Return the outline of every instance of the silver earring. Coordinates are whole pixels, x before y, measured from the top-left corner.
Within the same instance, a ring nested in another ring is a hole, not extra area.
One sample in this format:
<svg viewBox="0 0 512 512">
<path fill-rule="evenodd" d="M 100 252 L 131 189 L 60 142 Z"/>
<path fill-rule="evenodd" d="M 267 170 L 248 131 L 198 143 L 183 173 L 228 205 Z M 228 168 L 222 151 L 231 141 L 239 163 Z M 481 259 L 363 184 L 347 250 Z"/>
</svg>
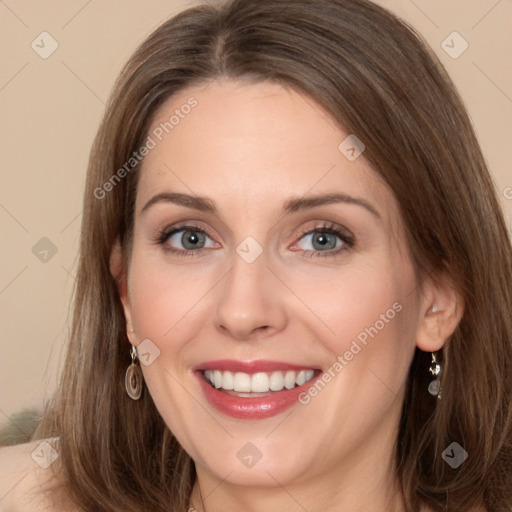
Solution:
<svg viewBox="0 0 512 512">
<path fill-rule="evenodd" d="M 435 396 L 439 399 L 441 399 L 441 385 L 439 376 L 441 372 L 441 365 L 437 362 L 435 353 L 432 353 L 432 360 L 431 364 L 429 368 L 429 372 L 434 376 L 434 380 L 431 381 L 428 387 L 428 390 L 431 395 Z"/>
<path fill-rule="evenodd" d="M 138 356 L 136 347 L 132 345 L 130 352 L 132 360 L 132 362 L 127 369 L 125 376 L 125 385 L 126 391 L 128 395 L 131 399 L 136 400 L 140 399 L 142 393 L 143 385 L 143 378 L 142 371 L 140 367 L 136 362 Z"/>
</svg>

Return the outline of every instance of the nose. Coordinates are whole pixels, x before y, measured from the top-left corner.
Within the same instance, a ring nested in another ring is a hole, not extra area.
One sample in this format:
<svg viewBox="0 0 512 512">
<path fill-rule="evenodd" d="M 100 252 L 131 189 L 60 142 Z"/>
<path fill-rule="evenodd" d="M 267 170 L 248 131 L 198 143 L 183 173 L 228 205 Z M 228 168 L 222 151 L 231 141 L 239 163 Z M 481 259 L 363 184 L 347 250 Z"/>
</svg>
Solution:
<svg viewBox="0 0 512 512">
<path fill-rule="evenodd" d="M 219 294 L 217 302 L 215 323 L 218 330 L 236 340 L 245 341 L 269 337 L 283 330 L 287 322 L 284 292 L 279 282 L 267 266 L 267 261 L 264 252 L 255 261 L 248 263 L 235 252 L 231 269 L 219 285 L 217 292 Z"/>
</svg>

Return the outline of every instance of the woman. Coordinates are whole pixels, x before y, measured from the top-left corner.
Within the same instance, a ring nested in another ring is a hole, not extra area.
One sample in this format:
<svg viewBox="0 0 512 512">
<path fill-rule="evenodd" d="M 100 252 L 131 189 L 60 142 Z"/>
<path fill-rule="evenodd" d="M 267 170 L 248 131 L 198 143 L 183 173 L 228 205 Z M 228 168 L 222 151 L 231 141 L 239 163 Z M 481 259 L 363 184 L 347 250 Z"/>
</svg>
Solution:
<svg viewBox="0 0 512 512">
<path fill-rule="evenodd" d="M 365 0 L 262 0 L 255 2 L 232 0 L 218 9 L 206 6 L 188 10 L 159 27 L 130 59 L 117 82 L 91 153 L 86 192 L 72 334 L 59 390 L 31 445 L 3 450 L 4 465 L 12 466 L 5 509 L 23 502 L 28 509 L 108 511 L 342 510 L 353 511 L 505 511 L 512 505 L 512 407 L 511 247 L 491 180 L 465 109 L 440 63 L 409 28 L 386 11 Z M 11 458 L 44 461 L 35 472 Z"/>
</svg>

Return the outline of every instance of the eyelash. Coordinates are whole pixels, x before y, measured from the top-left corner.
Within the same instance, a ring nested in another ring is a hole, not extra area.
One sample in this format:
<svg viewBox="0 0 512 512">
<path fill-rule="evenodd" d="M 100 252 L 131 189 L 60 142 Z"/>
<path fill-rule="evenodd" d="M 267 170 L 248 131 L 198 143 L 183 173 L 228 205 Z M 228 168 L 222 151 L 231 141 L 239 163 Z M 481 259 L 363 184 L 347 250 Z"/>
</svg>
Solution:
<svg viewBox="0 0 512 512">
<path fill-rule="evenodd" d="M 308 234 L 317 233 L 323 233 L 335 235 L 342 241 L 342 246 L 334 250 L 323 251 L 297 250 L 305 257 L 333 257 L 354 247 L 355 241 L 353 236 L 343 232 L 333 223 L 325 223 L 315 227 L 302 230 L 298 236 L 298 241 Z M 195 256 L 202 252 L 204 249 L 187 250 L 175 249 L 166 245 L 167 240 L 173 235 L 182 231 L 190 231 L 202 233 L 212 239 L 214 238 L 206 229 L 190 224 L 176 226 L 170 229 L 167 228 L 159 232 L 155 240 L 156 244 L 161 245 L 165 252 L 178 256 Z"/>
<path fill-rule="evenodd" d="M 179 225 L 169 229 L 167 228 L 159 232 L 155 241 L 158 245 L 161 245 L 164 251 L 170 254 L 178 256 L 195 256 L 204 249 L 188 250 L 175 249 L 166 245 L 167 240 L 173 235 L 181 231 L 190 231 L 202 233 L 212 239 L 214 238 L 206 229 L 190 224 L 183 225 Z"/>
<path fill-rule="evenodd" d="M 314 233 L 323 233 L 337 236 L 342 242 L 341 248 L 325 251 L 311 251 L 302 249 L 298 251 L 305 257 L 333 257 L 353 248 L 355 244 L 355 241 L 353 236 L 341 231 L 334 223 L 324 223 L 313 228 L 309 228 L 301 230 L 298 236 L 298 240 L 301 240 L 306 235 Z"/>
</svg>

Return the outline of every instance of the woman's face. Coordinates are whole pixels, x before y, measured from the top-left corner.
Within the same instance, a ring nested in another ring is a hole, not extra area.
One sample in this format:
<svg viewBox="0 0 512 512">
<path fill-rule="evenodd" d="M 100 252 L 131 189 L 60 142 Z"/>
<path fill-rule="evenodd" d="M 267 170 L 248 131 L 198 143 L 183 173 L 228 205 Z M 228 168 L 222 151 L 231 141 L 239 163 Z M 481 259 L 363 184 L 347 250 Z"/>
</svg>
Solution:
<svg viewBox="0 0 512 512">
<path fill-rule="evenodd" d="M 196 463 L 199 473 L 241 485 L 290 485 L 340 471 L 390 467 L 407 376 L 423 305 L 394 197 L 353 141 L 314 100 L 275 84 L 225 81 L 185 90 L 161 106 L 151 128 L 137 192 L 133 248 L 123 298 L 126 316 L 132 325 L 131 341 L 137 345 L 147 388 L 166 423 Z"/>
</svg>

